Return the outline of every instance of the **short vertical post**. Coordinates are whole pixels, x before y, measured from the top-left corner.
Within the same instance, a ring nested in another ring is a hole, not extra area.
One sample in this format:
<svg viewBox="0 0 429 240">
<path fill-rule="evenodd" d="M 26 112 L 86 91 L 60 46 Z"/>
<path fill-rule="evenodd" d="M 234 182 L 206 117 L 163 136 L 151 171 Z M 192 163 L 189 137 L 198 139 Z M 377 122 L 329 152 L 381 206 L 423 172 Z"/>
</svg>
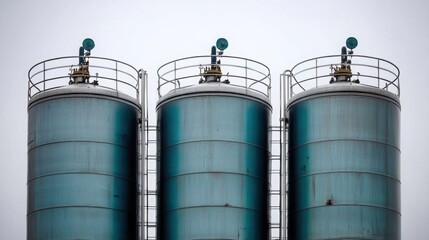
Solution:
<svg viewBox="0 0 429 240">
<path fill-rule="evenodd" d="M 45 68 L 45 62 L 43 62 L 43 91 L 45 91 L 45 87 L 46 77 L 45 79 L 46 75 L 45 77 L 46 66 Z"/>
<path fill-rule="evenodd" d="M 316 69 L 316 89 L 318 86 L 318 59 L 315 59 L 316 66 L 315 71 Z"/>
<path fill-rule="evenodd" d="M 246 92 L 248 87 L 248 83 L 247 74 L 248 74 L 247 71 L 247 58 L 245 61 L 245 80 Z"/>
<path fill-rule="evenodd" d="M 118 91 L 118 63 L 119 62 L 115 61 L 115 67 L 116 79 L 115 83 L 116 81 L 116 91 Z"/>
<path fill-rule="evenodd" d="M 378 73 L 377 78 L 378 84 L 378 88 L 380 88 L 380 59 L 377 59 L 377 71 Z"/>
<path fill-rule="evenodd" d="M 176 84 L 177 78 L 177 72 L 176 74 L 177 69 L 176 65 L 176 61 L 174 61 L 174 84 L 175 90 L 177 88 Z"/>
</svg>

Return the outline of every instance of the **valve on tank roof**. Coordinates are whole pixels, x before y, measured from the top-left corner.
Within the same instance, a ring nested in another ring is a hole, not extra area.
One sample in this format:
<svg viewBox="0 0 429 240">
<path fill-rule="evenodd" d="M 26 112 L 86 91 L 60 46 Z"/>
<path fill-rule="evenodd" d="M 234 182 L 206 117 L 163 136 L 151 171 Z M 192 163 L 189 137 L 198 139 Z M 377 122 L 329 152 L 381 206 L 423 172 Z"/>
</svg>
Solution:
<svg viewBox="0 0 429 240">
<path fill-rule="evenodd" d="M 216 46 L 212 46 L 211 49 L 211 60 L 210 67 L 205 67 L 204 69 L 204 73 L 202 74 L 204 78 L 200 80 L 200 83 L 215 82 L 220 82 L 221 76 L 222 78 L 221 63 L 221 59 L 220 59 L 223 54 L 223 52 L 228 46 L 228 41 L 224 38 L 219 38 L 216 42 Z M 220 50 L 217 54 L 216 49 L 216 48 Z M 229 83 L 229 80 L 228 82 L 225 83 Z"/>
<path fill-rule="evenodd" d="M 353 37 L 349 37 L 346 41 L 346 44 L 347 48 L 344 45 L 341 49 L 341 58 L 340 56 L 341 61 L 340 66 L 332 66 L 331 69 L 334 72 L 331 72 L 332 77 L 329 83 L 344 82 L 351 82 L 359 83 L 359 80 L 354 80 L 352 81 L 351 78 L 353 75 L 351 67 L 352 63 L 351 58 L 352 60 L 353 50 L 356 46 L 357 48 L 358 43 L 357 39 Z M 347 51 L 347 49 L 348 47 L 351 50 Z"/>
<path fill-rule="evenodd" d="M 70 78 L 69 84 L 88 83 L 89 83 L 90 74 L 89 71 L 89 57 L 91 53 L 90 51 L 96 46 L 94 42 L 91 38 L 87 38 L 82 42 L 82 46 L 80 46 L 79 51 L 79 63 L 77 68 L 75 68 L 71 69 Z M 98 81 L 95 81 L 91 84 L 98 85 Z"/>
</svg>

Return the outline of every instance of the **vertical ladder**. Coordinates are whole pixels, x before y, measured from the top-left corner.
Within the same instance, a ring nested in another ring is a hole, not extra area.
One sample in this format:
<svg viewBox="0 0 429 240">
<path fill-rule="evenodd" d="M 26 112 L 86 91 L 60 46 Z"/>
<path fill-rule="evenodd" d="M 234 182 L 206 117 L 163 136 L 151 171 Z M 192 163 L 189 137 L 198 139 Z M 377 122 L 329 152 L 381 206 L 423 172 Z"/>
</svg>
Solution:
<svg viewBox="0 0 429 240">
<path fill-rule="evenodd" d="M 156 217 L 157 191 L 156 193 L 157 183 L 156 175 L 157 169 L 156 146 L 156 138 L 157 130 L 156 126 L 151 126 L 147 125 L 146 136 L 146 141 L 145 145 L 147 150 L 144 162 L 144 176 L 145 180 L 144 193 L 144 204 L 145 212 L 144 223 L 145 233 L 144 240 L 156 240 L 156 232 L 157 224 Z"/>
<path fill-rule="evenodd" d="M 270 146 L 269 171 L 269 179 L 270 183 L 269 196 L 269 201 L 270 205 L 269 209 L 270 221 L 269 225 L 270 239 L 273 240 L 281 240 L 281 218 L 281 205 L 282 201 L 281 190 L 281 178 L 282 180 L 281 171 L 281 136 L 282 132 L 280 126 L 272 126 L 269 128 L 270 136 L 269 142 Z"/>
</svg>

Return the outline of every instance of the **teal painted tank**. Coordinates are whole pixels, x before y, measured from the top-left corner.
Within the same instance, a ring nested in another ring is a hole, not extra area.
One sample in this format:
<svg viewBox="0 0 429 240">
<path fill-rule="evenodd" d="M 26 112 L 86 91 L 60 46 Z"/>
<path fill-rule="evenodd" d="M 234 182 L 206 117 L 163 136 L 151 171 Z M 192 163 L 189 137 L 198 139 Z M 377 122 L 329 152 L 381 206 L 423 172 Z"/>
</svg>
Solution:
<svg viewBox="0 0 429 240">
<path fill-rule="evenodd" d="M 269 138 L 268 129 L 270 122 L 271 108 L 268 98 L 250 89 L 245 89 L 218 82 L 211 82 L 174 90 L 165 95 L 159 100 L 157 108 L 158 116 L 158 168 L 157 240 L 194 239 L 238 239 L 259 240 L 268 239 L 269 235 L 268 230 L 269 226 L 268 199 Z"/>
<path fill-rule="evenodd" d="M 307 90 L 292 97 L 286 107 L 289 118 L 288 172 L 288 239 L 294 240 L 317 239 L 401 239 L 400 188 L 400 103 L 397 95 L 383 89 L 366 86 L 355 82 L 337 82 Z"/>
<path fill-rule="evenodd" d="M 46 61 L 34 66 L 29 73 L 28 136 L 28 164 L 27 239 L 36 240 L 81 239 L 136 239 L 138 234 L 137 211 L 138 197 L 137 193 L 138 183 L 137 173 L 138 161 L 138 120 L 141 114 L 141 108 L 137 98 L 120 92 L 116 89 L 98 85 L 96 81 L 89 83 L 95 76 L 78 73 L 74 79 L 66 73 L 71 65 L 61 68 L 59 62 L 70 58 L 59 58 Z M 97 76 L 102 85 L 107 82 L 106 74 L 101 72 Z M 99 60 L 112 62 L 113 60 L 92 58 L 90 62 L 95 63 Z M 43 71 L 36 70 L 43 65 Z M 96 67 L 89 66 L 90 71 Z"/>
<path fill-rule="evenodd" d="M 399 70 L 393 63 L 379 58 L 354 54 L 353 50 L 357 45 L 356 38 L 349 38 L 346 42 L 347 47 L 341 47 L 341 55 L 332 55 L 309 59 L 298 64 L 284 74 L 287 76 L 287 104 L 283 105 L 289 122 L 288 139 L 288 239 L 294 240 L 337 239 L 382 239 L 397 240 L 401 239 L 400 172 L 400 103 Z"/>
</svg>

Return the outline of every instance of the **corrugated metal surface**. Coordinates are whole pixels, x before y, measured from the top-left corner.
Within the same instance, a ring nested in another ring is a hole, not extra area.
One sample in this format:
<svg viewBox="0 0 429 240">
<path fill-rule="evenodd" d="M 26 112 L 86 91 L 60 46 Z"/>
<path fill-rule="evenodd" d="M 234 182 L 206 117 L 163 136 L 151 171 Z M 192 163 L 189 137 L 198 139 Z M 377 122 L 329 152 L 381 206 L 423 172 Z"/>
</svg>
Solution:
<svg viewBox="0 0 429 240">
<path fill-rule="evenodd" d="M 296 96 L 288 106 L 289 122 L 289 239 L 400 239 L 400 135 L 400 112 L 399 99 L 392 94 L 388 95 L 382 90 L 368 92 L 365 87 L 356 86 L 354 91 L 341 92 L 341 86 L 331 85 L 336 87 L 319 90 L 317 95 L 307 91 L 304 97 Z"/>
<path fill-rule="evenodd" d="M 261 101 L 230 93 L 212 93 L 202 94 L 194 93 L 183 97 L 176 93 L 177 97 L 159 104 L 158 115 L 158 219 L 158 239 L 268 239 L 268 128 L 270 121 L 270 107 Z"/>
<path fill-rule="evenodd" d="M 85 94 L 76 95 L 70 94 L 70 89 L 67 96 L 56 95 L 51 91 L 48 98 L 41 98 L 30 103 L 28 127 L 28 194 L 27 239 L 44 239 L 136 239 L 136 203 L 137 123 L 138 109 L 136 105 L 105 96 Z"/>
</svg>

